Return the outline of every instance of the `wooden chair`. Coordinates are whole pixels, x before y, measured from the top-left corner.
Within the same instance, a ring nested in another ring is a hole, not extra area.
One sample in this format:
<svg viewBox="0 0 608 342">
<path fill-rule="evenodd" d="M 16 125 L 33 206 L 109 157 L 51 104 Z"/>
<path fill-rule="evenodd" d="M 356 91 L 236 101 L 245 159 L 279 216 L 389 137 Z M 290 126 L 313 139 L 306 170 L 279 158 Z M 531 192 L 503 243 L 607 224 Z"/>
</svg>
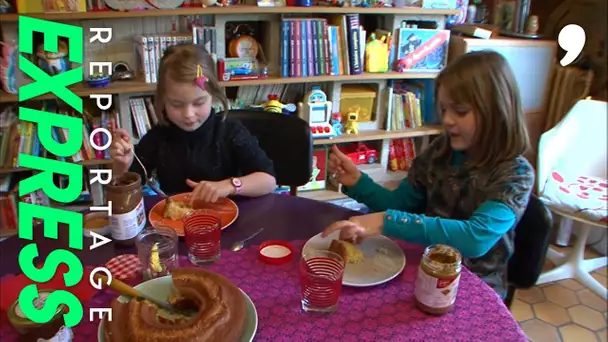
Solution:
<svg viewBox="0 0 608 342">
<path fill-rule="evenodd" d="M 243 124 L 258 141 L 260 146 L 274 163 L 277 184 L 281 186 L 289 186 L 291 195 L 296 196 L 298 187 L 307 184 L 312 174 L 312 164 L 313 142 L 309 124 L 295 115 L 285 115 L 256 110 L 234 110 L 229 112 L 228 116 L 240 120 Z"/>
</svg>

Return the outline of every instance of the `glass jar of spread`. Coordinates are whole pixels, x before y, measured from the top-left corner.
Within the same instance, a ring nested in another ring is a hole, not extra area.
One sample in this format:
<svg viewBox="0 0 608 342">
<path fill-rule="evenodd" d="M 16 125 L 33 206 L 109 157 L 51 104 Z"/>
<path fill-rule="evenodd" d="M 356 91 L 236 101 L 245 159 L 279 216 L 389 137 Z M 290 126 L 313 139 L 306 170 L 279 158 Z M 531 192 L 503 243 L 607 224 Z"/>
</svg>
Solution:
<svg viewBox="0 0 608 342">
<path fill-rule="evenodd" d="M 11 325 L 21 334 L 20 341 L 28 342 L 49 341 L 67 342 L 71 341 L 71 336 L 65 336 L 65 338 L 52 340 L 62 331 L 65 323 L 63 317 L 67 310 L 67 306 L 62 304 L 57 307 L 55 314 L 49 322 L 40 324 L 32 321 L 27 318 L 23 312 L 18 300 L 13 303 L 8 311 L 8 318 Z M 49 290 L 41 289 L 39 292 L 39 297 L 34 300 L 33 305 L 36 309 L 41 310 L 49 296 L 54 290 Z"/>
<path fill-rule="evenodd" d="M 124 246 L 134 246 L 136 236 L 140 233 L 146 224 L 146 218 L 143 197 L 143 193 L 140 174 L 132 172 L 127 172 L 120 176 L 112 179 L 110 183 L 104 186 L 106 201 L 111 204 L 110 229 L 111 236 L 117 245 Z"/>
<path fill-rule="evenodd" d="M 417 307 L 424 312 L 433 315 L 442 315 L 451 311 L 454 305 L 457 295 L 462 265 L 462 259 L 461 255 L 455 248 L 445 245 L 429 245 L 425 250 L 421 261 L 415 286 L 415 302 Z"/>
</svg>

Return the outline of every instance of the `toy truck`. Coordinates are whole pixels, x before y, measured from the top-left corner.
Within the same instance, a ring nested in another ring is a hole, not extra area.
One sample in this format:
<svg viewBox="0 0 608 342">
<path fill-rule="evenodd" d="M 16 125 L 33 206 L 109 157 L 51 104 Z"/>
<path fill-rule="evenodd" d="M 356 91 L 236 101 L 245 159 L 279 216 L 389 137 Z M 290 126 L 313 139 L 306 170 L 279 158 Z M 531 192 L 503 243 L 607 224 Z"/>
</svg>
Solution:
<svg viewBox="0 0 608 342">
<path fill-rule="evenodd" d="M 376 150 L 371 149 L 362 143 L 357 143 L 354 148 L 346 149 L 344 153 L 357 165 L 364 164 L 371 164 L 375 163 L 378 158 L 378 154 Z"/>
</svg>

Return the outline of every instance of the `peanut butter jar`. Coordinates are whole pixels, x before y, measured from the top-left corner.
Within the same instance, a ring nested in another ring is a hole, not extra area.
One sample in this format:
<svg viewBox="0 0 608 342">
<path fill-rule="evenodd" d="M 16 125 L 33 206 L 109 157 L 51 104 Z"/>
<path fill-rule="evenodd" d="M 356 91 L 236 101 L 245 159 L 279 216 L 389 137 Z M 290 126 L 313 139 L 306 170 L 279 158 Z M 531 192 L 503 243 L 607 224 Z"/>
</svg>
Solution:
<svg viewBox="0 0 608 342">
<path fill-rule="evenodd" d="M 117 245 L 129 247 L 134 245 L 136 236 L 142 231 L 146 224 L 146 218 L 143 197 L 141 178 L 139 174 L 132 172 L 128 172 L 118 177 L 113 178 L 111 182 L 105 186 L 105 196 L 109 206 L 111 201 L 110 231 L 111 236 Z"/>
<path fill-rule="evenodd" d="M 424 312 L 433 315 L 442 315 L 450 312 L 453 308 L 456 299 L 462 266 L 462 256 L 455 248 L 445 245 L 429 245 L 425 250 L 421 261 L 415 286 L 415 302 L 417 307 Z"/>
<path fill-rule="evenodd" d="M 29 342 L 45 341 L 50 340 L 60 332 L 64 326 L 64 321 L 63 316 L 66 312 L 67 306 L 63 305 L 59 305 L 51 320 L 42 324 L 33 322 L 26 317 L 21 308 L 17 299 L 11 306 L 7 313 L 9 322 L 21 335 L 18 341 Z M 39 297 L 33 301 L 34 307 L 39 310 L 44 306 L 48 296 L 55 290 L 45 289 L 39 290 Z M 52 341 L 71 342 L 71 336 L 66 336 L 65 338 Z"/>
</svg>

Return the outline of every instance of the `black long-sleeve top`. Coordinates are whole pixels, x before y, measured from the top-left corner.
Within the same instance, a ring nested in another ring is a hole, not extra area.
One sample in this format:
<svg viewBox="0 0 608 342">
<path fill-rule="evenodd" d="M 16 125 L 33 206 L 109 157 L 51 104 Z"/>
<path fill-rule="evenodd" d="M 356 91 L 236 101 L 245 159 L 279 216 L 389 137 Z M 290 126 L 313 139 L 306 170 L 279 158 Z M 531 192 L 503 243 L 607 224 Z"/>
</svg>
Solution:
<svg viewBox="0 0 608 342">
<path fill-rule="evenodd" d="M 257 141 L 239 121 L 228 118 L 224 120 L 221 115 L 212 113 L 204 124 L 195 131 L 189 132 L 183 130 L 172 123 L 168 126 L 157 126 L 148 131 L 135 147 L 135 152 L 146 168 L 149 176 L 156 169 L 157 179 L 162 190 L 167 193 L 179 193 L 191 191 L 190 187 L 186 184 L 186 178 L 195 181 L 219 181 L 234 177 L 241 177 L 256 172 L 264 172 L 274 176 L 273 163 L 259 146 Z M 129 170 L 135 172 L 144 177 L 143 169 L 135 158 Z"/>
</svg>

